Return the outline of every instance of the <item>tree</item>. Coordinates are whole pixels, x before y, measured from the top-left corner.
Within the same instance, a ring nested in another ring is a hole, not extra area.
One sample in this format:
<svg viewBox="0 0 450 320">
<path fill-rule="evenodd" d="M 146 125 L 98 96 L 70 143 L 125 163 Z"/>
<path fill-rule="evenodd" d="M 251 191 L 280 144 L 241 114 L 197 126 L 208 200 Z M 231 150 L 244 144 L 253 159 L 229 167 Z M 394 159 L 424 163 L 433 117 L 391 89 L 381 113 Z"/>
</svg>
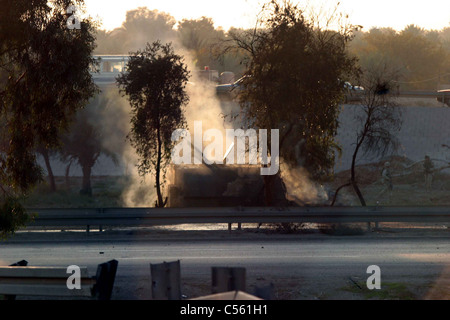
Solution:
<svg viewBox="0 0 450 320">
<path fill-rule="evenodd" d="M 355 116 L 355 120 L 360 124 L 360 128 L 356 135 L 356 142 L 352 157 L 350 181 L 337 189 L 331 204 L 333 206 L 335 203 L 339 192 L 342 188 L 352 186 L 362 206 L 366 206 L 366 201 L 358 185 L 356 170 L 356 163 L 360 152 L 366 154 L 385 155 L 388 151 L 397 149 L 398 142 L 393 133 L 400 131 L 402 122 L 401 117 L 401 110 L 398 106 L 395 99 L 397 95 L 396 80 L 399 72 L 385 64 L 380 65 L 374 65 L 363 73 L 362 82 L 364 89 L 364 97 L 361 102 Z"/>
<path fill-rule="evenodd" d="M 70 166 L 73 162 L 77 162 L 81 167 L 83 174 L 82 184 L 80 194 L 92 196 L 91 178 L 92 168 L 94 166 L 101 154 L 108 156 L 117 164 L 117 158 L 114 152 L 105 146 L 104 142 L 105 138 L 104 133 L 104 129 L 102 125 L 102 119 L 105 110 L 109 102 L 108 97 L 102 94 L 97 96 L 82 110 L 78 111 L 75 121 L 71 125 L 67 133 L 62 138 L 61 157 L 64 162 L 68 162 L 68 166 L 65 170 L 69 170 Z"/>
<path fill-rule="evenodd" d="M 344 96 L 344 81 L 357 73 L 356 60 L 348 55 L 346 45 L 352 38 L 352 29 L 344 26 L 337 32 L 318 27 L 312 19 L 307 19 L 302 11 L 295 5 L 287 1 L 281 4 L 277 1 L 272 1 L 264 7 L 260 24 L 252 32 L 244 31 L 230 35 L 232 42 L 228 48 L 239 48 L 248 52 L 247 69 L 239 99 L 242 111 L 250 122 L 250 126 L 263 129 L 280 129 L 280 157 L 291 166 L 303 166 L 316 178 L 329 174 L 334 165 L 335 153 L 338 147 L 334 140 L 338 125 L 339 105 Z M 270 187 L 275 177 L 268 176 L 266 180 L 266 202 L 270 206 Z"/>
<path fill-rule="evenodd" d="M 186 121 L 182 107 L 187 104 L 189 99 L 185 90 L 189 74 L 181 56 L 175 54 L 171 44 L 162 45 L 160 41 L 148 44 L 144 50 L 139 50 L 131 55 L 127 65 L 127 70 L 119 75 L 117 79 L 118 86 L 127 97 L 131 105 L 132 111 L 130 141 L 140 157 L 138 167 L 141 176 L 151 173 L 155 173 L 155 186 L 157 193 L 156 207 L 164 207 L 167 202 L 167 197 L 164 201 L 161 188 L 164 183 L 166 169 L 169 162 L 173 145 L 171 138 L 174 130 L 186 127 Z"/>
<path fill-rule="evenodd" d="M 203 48 L 205 44 L 209 44 L 214 43 L 219 32 L 214 28 L 214 24 L 212 18 L 203 17 L 199 19 L 184 19 L 179 23 L 178 28 L 178 35 L 180 39 L 182 45 L 189 50 L 197 52 Z M 220 33 L 223 35 L 223 32 Z"/>
<path fill-rule="evenodd" d="M 91 19 L 83 19 L 80 23 L 80 29 L 69 29 L 67 23 L 69 16 L 65 11 L 69 6 L 74 4 L 81 8 L 84 1 L 55 0 L 51 1 L 43 0 L 32 1 L 22 0 L 4 0 L 0 7 L 0 69 L 5 76 L 0 76 L 0 119 L 5 123 L 3 128 L 9 142 L 4 151 L 0 155 L 0 186 L 2 190 L 2 199 L 14 207 L 18 205 L 17 201 L 8 202 L 8 198 L 14 198 L 25 193 L 42 179 L 42 171 L 36 161 L 35 151 L 38 144 L 48 148 L 56 147 L 59 142 L 60 132 L 67 127 L 74 113 L 83 106 L 97 90 L 89 71 L 90 67 L 96 63 L 91 56 L 96 43 L 93 34 L 95 25 Z M 7 205 L 1 208 L 12 208 Z M 13 209 L 9 214 L 15 214 Z"/>
<path fill-rule="evenodd" d="M 358 57 L 362 67 L 368 69 L 374 62 L 379 64 L 379 61 L 389 61 L 396 66 L 400 73 L 399 78 L 403 90 L 435 90 L 440 79 L 444 84 L 446 78 L 441 76 L 446 74 L 449 70 L 450 52 L 446 46 L 445 37 L 445 29 L 440 32 L 424 30 L 413 25 L 409 25 L 403 30 L 398 32 L 390 28 L 374 28 L 358 36 L 355 45 L 351 46 L 350 51 Z"/>
<path fill-rule="evenodd" d="M 157 40 L 166 41 L 170 41 L 176 37 L 174 27 L 176 20 L 169 14 L 155 10 L 150 10 L 145 7 L 141 7 L 134 10 L 131 10 L 126 13 L 126 19 L 120 28 L 116 28 L 110 32 L 99 30 L 98 35 L 99 40 L 96 54 L 126 54 L 131 51 L 135 51 L 140 48 L 144 47 L 147 42 L 152 42 Z"/>
<path fill-rule="evenodd" d="M 45 147 L 41 145 L 37 147 L 36 152 L 40 154 L 43 157 L 47 171 L 48 179 L 49 179 L 50 189 L 51 193 L 56 191 L 56 183 L 52 168 L 51 166 L 50 157 L 55 154 L 55 150 L 50 150 Z"/>
<path fill-rule="evenodd" d="M 239 29 L 231 27 L 228 32 L 218 38 L 211 46 L 211 55 L 214 62 L 212 66 L 217 65 L 218 70 L 234 72 L 237 77 L 240 78 L 245 74 L 246 69 L 245 62 L 248 60 L 249 52 L 237 46 L 229 46 L 230 42 L 233 43 L 236 34 L 241 34 L 246 32 L 250 32 L 250 30 Z"/>
<path fill-rule="evenodd" d="M 180 41 L 183 46 L 192 53 L 196 66 L 202 68 L 205 66 L 209 66 L 212 68 L 217 68 L 218 64 L 212 54 L 212 45 L 225 37 L 223 30 L 218 30 L 214 28 L 214 24 L 211 18 L 204 17 L 194 20 L 183 19 L 179 24 L 177 32 Z"/>
</svg>

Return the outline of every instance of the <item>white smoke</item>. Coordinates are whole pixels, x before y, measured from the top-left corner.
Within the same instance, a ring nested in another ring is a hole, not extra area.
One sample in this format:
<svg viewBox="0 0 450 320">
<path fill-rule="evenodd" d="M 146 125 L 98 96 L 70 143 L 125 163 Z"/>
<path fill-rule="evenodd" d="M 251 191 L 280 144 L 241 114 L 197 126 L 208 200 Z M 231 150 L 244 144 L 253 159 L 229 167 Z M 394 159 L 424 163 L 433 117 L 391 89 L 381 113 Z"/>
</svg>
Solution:
<svg viewBox="0 0 450 320">
<path fill-rule="evenodd" d="M 123 178 L 122 182 L 125 186 L 121 196 L 122 206 L 131 207 L 153 207 L 156 201 L 155 180 L 154 175 L 149 174 L 143 177 L 139 175 L 137 167 L 139 158 L 135 150 L 130 144 L 126 137 L 131 131 L 131 108 L 126 97 L 121 97 L 117 86 L 102 90 L 102 94 L 107 101 L 107 105 L 102 114 L 99 125 L 102 129 L 103 137 L 103 147 L 118 156 Z M 214 83 L 205 81 L 200 76 L 189 53 L 179 45 L 174 43 L 175 52 L 183 57 L 191 76 L 186 89 L 190 99 L 189 104 L 184 108 L 188 127 L 193 136 L 194 121 L 202 121 L 204 132 L 209 129 L 218 129 L 225 135 L 225 128 L 231 128 L 231 124 L 224 120 L 220 101 L 216 96 L 216 88 Z M 168 186 L 172 183 L 171 179 L 170 170 L 168 170 L 166 182 L 163 187 L 164 197 L 168 195 Z"/>
<path fill-rule="evenodd" d="M 290 166 L 283 161 L 280 161 L 280 173 L 286 188 L 288 201 L 289 200 L 293 201 L 301 206 L 305 205 L 311 205 L 324 204 L 328 199 L 328 195 L 323 186 L 310 180 L 308 171 L 302 167 L 296 167 L 294 168 Z"/>
</svg>

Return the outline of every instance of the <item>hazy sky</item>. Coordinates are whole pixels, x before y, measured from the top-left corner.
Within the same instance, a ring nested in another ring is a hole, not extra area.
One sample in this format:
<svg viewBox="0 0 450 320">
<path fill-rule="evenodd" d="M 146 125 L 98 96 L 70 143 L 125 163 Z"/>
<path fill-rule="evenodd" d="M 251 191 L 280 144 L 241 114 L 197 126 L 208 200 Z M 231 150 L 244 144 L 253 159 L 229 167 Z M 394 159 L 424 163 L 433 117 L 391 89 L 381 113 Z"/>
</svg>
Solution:
<svg viewBox="0 0 450 320">
<path fill-rule="evenodd" d="M 232 26 L 245 28 L 254 26 L 256 16 L 265 1 L 257 0 L 85 0 L 89 15 L 101 17 L 103 24 L 103 28 L 109 30 L 120 27 L 125 18 L 126 11 L 140 7 L 147 7 L 151 10 L 155 9 L 169 13 L 178 20 L 185 18 L 194 19 L 204 16 L 211 17 L 215 22 L 216 27 L 222 26 L 226 31 Z M 364 30 L 369 30 L 372 26 L 383 27 L 392 27 L 400 31 L 408 24 L 414 24 L 427 29 L 440 29 L 450 26 L 450 0 L 340 0 L 340 7 L 342 12 L 349 14 L 350 23 L 364 26 Z M 318 8 L 322 8 L 326 11 L 335 6 L 338 0 L 308 0 L 309 5 Z M 302 4 L 306 1 L 295 1 Z"/>
</svg>

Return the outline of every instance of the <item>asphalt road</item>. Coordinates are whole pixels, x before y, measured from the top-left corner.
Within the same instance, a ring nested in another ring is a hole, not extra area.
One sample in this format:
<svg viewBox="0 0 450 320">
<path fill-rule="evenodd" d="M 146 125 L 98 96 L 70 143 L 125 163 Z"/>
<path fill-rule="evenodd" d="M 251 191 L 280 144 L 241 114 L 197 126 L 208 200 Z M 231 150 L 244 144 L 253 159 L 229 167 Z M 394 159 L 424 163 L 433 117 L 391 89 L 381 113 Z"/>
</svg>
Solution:
<svg viewBox="0 0 450 320">
<path fill-rule="evenodd" d="M 370 298 L 405 299 L 450 299 L 450 238 L 444 235 L 431 237 L 417 236 L 384 236 L 370 235 L 338 237 L 319 234 L 285 236 L 240 234 L 232 236 L 212 237 L 199 236 L 193 237 L 172 237 L 168 235 L 150 238 L 129 234 L 63 236 L 57 234 L 32 238 L 19 236 L 0 244 L 0 265 L 6 265 L 24 259 L 31 265 L 43 265 L 66 266 L 73 265 L 86 266 L 93 275 L 98 264 L 115 258 L 120 262 L 112 299 L 151 299 L 150 263 L 181 260 L 182 291 L 188 298 L 206 295 L 211 292 L 211 266 L 237 266 L 246 268 L 247 282 L 247 292 L 252 293 L 255 287 L 274 283 L 276 299 L 366 299 Z M 367 268 L 371 265 L 380 266 L 382 290 L 374 294 L 366 288 Z"/>
</svg>

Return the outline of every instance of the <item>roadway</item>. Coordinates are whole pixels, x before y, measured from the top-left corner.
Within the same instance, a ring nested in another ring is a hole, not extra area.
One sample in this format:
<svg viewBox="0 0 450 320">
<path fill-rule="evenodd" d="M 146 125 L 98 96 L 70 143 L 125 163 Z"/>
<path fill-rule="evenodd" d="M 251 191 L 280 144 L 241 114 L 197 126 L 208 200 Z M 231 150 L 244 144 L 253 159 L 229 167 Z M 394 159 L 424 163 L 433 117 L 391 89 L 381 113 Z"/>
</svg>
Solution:
<svg viewBox="0 0 450 320">
<path fill-rule="evenodd" d="M 285 300 L 298 299 L 367 299 L 370 293 L 364 286 L 369 276 L 366 272 L 368 265 L 378 265 L 381 269 L 382 289 L 387 298 L 450 299 L 450 242 L 447 232 L 435 233 L 429 236 L 410 234 L 395 235 L 371 233 L 357 236 L 329 236 L 318 233 L 282 236 L 241 232 L 232 234 L 217 232 L 207 235 L 193 231 L 191 236 L 185 234 L 181 237 L 172 237 L 170 232 L 148 237 L 124 231 L 115 233 L 91 234 L 46 234 L 38 236 L 19 234 L 9 241 L 0 243 L 0 265 L 6 265 L 24 259 L 31 265 L 68 266 L 74 264 L 87 267 L 93 275 L 98 264 L 115 258 L 120 262 L 112 299 L 151 299 L 150 264 L 181 259 L 182 292 L 189 298 L 209 294 L 211 286 L 211 266 L 236 266 L 245 267 L 247 271 L 247 292 L 252 293 L 255 285 L 262 286 L 274 282 L 276 298 Z"/>
</svg>

